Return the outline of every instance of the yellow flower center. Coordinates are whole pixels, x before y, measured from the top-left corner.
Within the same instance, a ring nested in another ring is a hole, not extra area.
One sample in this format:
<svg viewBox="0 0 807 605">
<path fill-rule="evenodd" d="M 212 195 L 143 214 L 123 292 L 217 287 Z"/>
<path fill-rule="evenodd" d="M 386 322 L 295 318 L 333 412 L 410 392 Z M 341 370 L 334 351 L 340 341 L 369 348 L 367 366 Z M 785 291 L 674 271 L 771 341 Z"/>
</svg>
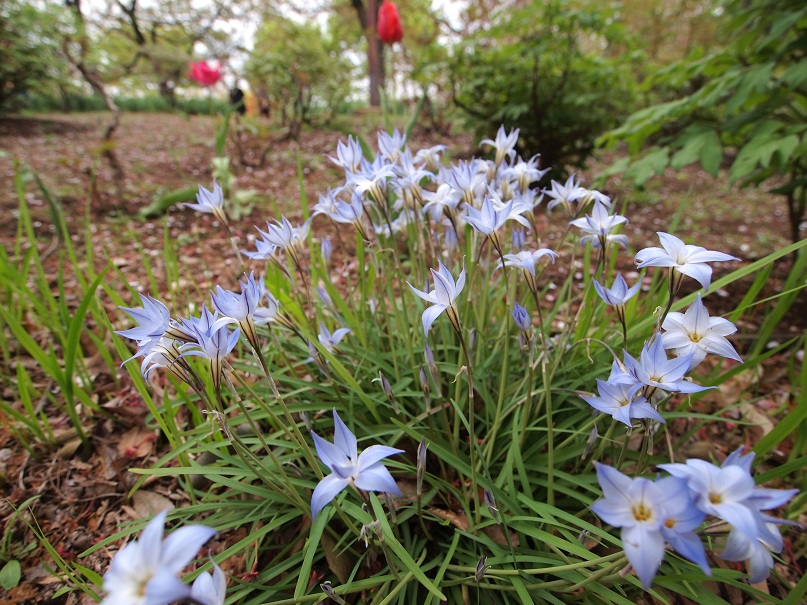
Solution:
<svg viewBox="0 0 807 605">
<path fill-rule="evenodd" d="M 713 492 L 709 494 L 708 498 L 711 503 L 715 505 L 722 504 L 722 500 L 721 495 Z"/>
<path fill-rule="evenodd" d="M 644 505 L 644 503 L 639 503 L 641 504 L 634 505 L 632 511 L 636 520 L 642 522 L 646 521 L 652 518 L 652 509 Z"/>
</svg>

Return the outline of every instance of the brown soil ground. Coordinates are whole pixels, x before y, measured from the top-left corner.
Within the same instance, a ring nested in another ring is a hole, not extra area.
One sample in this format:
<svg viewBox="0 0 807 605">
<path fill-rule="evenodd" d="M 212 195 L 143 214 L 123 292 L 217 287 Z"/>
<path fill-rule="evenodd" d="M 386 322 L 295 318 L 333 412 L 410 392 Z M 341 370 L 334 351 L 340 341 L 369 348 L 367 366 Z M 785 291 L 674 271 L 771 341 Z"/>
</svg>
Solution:
<svg viewBox="0 0 807 605">
<path fill-rule="evenodd" d="M 77 246 L 83 246 L 85 219 L 88 215 L 97 268 L 105 265 L 107 254 L 132 285 L 150 291 L 142 259 L 148 256 L 162 297 L 167 291 L 162 255 L 165 229 L 181 248 L 180 262 L 197 272 L 202 291 L 216 282 L 232 288 L 241 270 L 227 253 L 227 236 L 209 216 L 199 217 L 192 212 L 172 208 L 166 219 L 140 220 L 133 216 L 164 192 L 203 185 L 210 187 L 215 134 L 220 124 L 216 118 L 155 114 L 124 114 L 115 150 L 127 174 L 119 192 L 99 145 L 108 114 L 84 114 L 0 118 L 0 175 L 7 186 L 0 188 L 0 208 L 8 220 L 0 222 L 0 239 L 9 253 L 15 248 L 17 200 L 13 184 L 17 161 L 34 169 L 63 205 L 70 232 Z M 100 375 L 96 386 L 98 399 L 111 414 L 91 426 L 93 452 L 75 451 L 66 419 L 53 419 L 65 445 L 61 450 L 40 450 L 31 455 L 8 435 L 5 421 L 0 428 L 0 513 L 23 565 L 23 582 L 0 599 L 11 605 L 36 602 L 83 603 L 76 592 L 50 600 L 62 582 L 49 573 L 54 563 L 19 519 L 10 527 L 13 506 L 37 495 L 33 509 L 40 527 L 62 557 L 70 560 L 125 521 L 148 512 L 149 503 L 127 498 L 132 481 L 128 466 L 148 466 L 165 446 L 154 433 L 141 429 L 146 412 L 135 391 L 119 384 L 116 377 Z M 628 232 L 633 250 L 659 244 L 653 232 L 668 229 L 672 218 L 685 203 L 678 231 L 705 248 L 725 251 L 744 260 L 717 268 L 717 276 L 786 245 L 789 231 L 784 204 L 762 191 L 739 191 L 693 168 L 654 180 L 645 191 L 636 192 L 613 178 L 603 189 L 625 205 L 620 212 L 630 217 Z M 297 158 L 302 169 L 309 205 L 329 186 L 340 185 L 342 174 L 324 155 L 335 154 L 337 140 L 346 138 L 341 129 L 302 130 L 299 140 L 279 141 L 281 133 L 268 123 L 260 125 L 258 134 L 231 135 L 227 146 L 239 189 L 254 189 L 263 201 L 256 202 L 250 215 L 233 222 L 233 231 L 244 249 L 256 226 L 283 213 L 295 220 L 301 216 Z M 783 357 L 770 359 L 759 376 L 745 377 L 758 391 L 769 392 L 773 406 L 790 397 Z M 45 199 L 33 185 L 26 194 L 45 251 L 57 246 Z M 804 296 L 775 338 L 783 341 L 805 330 Z M 343 121 L 346 127 L 373 142 L 379 116 L 371 114 Z M 736 283 L 716 298 L 724 310 L 733 309 L 751 280 Z M 454 156 L 467 156 L 477 152 L 473 138 L 459 134 L 450 140 Z M 790 260 L 779 262 L 766 289 L 774 294 L 787 276 Z M 170 500 L 181 500 L 170 484 L 157 481 L 149 486 L 149 492 Z M 444 137 L 416 130 L 412 148 L 447 142 Z M 103 574 L 109 561 L 104 550 L 80 563 Z M 750 339 L 761 316 L 752 313 L 741 327 L 740 340 Z M 2 380 L 3 399 L 16 401 L 10 381 Z M 314 223 L 315 234 L 334 233 L 324 219 Z M 548 227 L 544 235 L 549 246 L 561 227 Z M 46 257 L 55 282 L 57 253 Z M 107 310 L 112 318 L 120 315 L 111 303 Z M 551 224 L 539 217 L 539 225 Z"/>
</svg>

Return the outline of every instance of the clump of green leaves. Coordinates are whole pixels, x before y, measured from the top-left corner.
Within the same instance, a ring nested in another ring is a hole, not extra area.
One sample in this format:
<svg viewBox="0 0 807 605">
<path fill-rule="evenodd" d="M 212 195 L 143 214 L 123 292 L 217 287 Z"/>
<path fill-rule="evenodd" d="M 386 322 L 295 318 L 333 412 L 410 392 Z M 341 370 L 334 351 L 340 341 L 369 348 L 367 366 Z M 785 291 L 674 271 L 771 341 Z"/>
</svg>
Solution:
<svg viewBox="0 0 807 605">
<path fill-rule="evenodd" d="M 415 161 L 400 132 L 379 135 L 379 153 L 371 165 L 359 141 L 340 142 L 335 158 L 352 188 L 350 197 L 330 190 L 311 211 L 312 220 L 337 224 L 348 273 L 335 271 L 331 254 L 314 249 L 309 221 L 273 220 L 246 254 L 263 275 L 250 274 L 237 293 L 218 288 L 200 317 L 183 317 L 159 302 L 141 297 L 142 309 L 125 309 L 140 324 L 125 335 L 137 340 L 146 378 L 156 370 L 175 382 L 174 393 L 155 403 L 135 363 L 127 366 L 173 450 L 142 475 L 176 477 L 192 501 L 182 512 L 218 529 L 243 528 L 240 537 L 214 558 L 219 563 L 240 552 L 255 577 L 230 589 L 231 602 L 301 604 L 323 598 L 311 578 L 335 601 L 361 593 L 376 603 L 460 603 L 475 595 L 478 602 L 508 603 L 561 602 L 572 598 L 598 603 L 636 602 L 643 588 L 627 570 L 622 545 L 608 528 L 597 525 L 589 507 L 601 496 L 593 468 L 603 460 L 635 475 L 672 460 L 703 424 L 722 421 L 716 414 L 693 414 L 689 407 L 700 395 L 688 382 L 646 391 L 665 424 L 646 422 L 648 415 L 624 418 L 626 426 L 596 412 L 586 403 L 597 379 L 639 362 L 615 352 L 621 348 L 647 356 L 647 340 L 655 333 L 654 365 L 667 365 L 658 330 L 668 312 L 680 310 L 696 297 L 676 298 L 680 278 L 655 274 L 645 282 L 649 291 L 622 303 L 619 327 L 597 295 L 594 279 L 611 283 L 624 238 L 615 232 L 624 218 L 610 214 L 610 199 L 571 181 L 548 192 L 551 219 L 576 227 L 551 243 L 559 254 L 539 248 L 543 232 L 512 234 L 509 226 L 530 224 L 534 207 L 523 200 L 537 193 L 491 161 L 397 174 Z M 710 286 L 705 261 L 737 260 L 663 235 L 664 251 L 652 247 L 636 257 L 651 266 L 674 267 Z M 650 594 L 660 599 L 707 600 L 703 571 L 671 554 Z M 713 281 L 710 292 L 759 271 L 785 254 L 807 247 L 804 241 Z M 396 497 L 379 495 L 379 467 L 373 481 L 367 455 L 393 473 Z M 738 369 L 716 363 L 696 381 L 714 386 L 729 379 Z M 760 455 L 798 429 L 798 416 L 756 449 Z M 804 593 L 782 578 L 772 588 L 771 603 L 782 603 L 785 592 Z M 741 587 L 738 571 L 714 568 L 715 581 Z M 518 135 L 501 133 L 493 145 L 507 158 Z M 783 469 L 801 468 L 805 458 L 795 451 Z M 746 367 L 758 366 L 766 357 L 756 352 L 745 358 Z M 455 194 L 436 200 L 439 179 Z M 782 309 L 793 303 L 787 292 L 777 299 Z M 793 271 L 803 281 L 806 256 Z M 592 204 L 601 209 L 583 219 Z M 587 234 L 581 247 L 576 230 Z"/>
</svg>

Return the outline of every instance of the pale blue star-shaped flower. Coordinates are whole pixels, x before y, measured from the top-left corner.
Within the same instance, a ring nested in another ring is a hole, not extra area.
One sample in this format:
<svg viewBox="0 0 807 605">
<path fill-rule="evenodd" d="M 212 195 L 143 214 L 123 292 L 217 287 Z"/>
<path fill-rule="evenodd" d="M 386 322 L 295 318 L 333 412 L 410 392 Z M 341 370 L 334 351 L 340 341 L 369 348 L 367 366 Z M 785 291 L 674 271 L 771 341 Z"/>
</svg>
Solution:
<svg viewBox="0 0 807 605">
<path fill-rule="evenodd" d="M 515 207 L 515 200 L 510 200 L 507 204 L 503 204 L 498 195 L 490 188 L 484 199 L 480 211 L 469 205 L 465 206 L 464 218 L 477 232 L 490 238 L 497 250 L 501 249 L 497 232 L 508 220 L 514 220 L 529 229 L 529 223 L 520 213 L 524 210 L 521 206 Z"/>
<path fill-rule="evenodd" d="M 221 187 L 214 179 L 213 184 L 213 189 L 211 192 L 199 184 L 199 190 L 196 197 L 198 203 L 186 203 L 182 205 L 185 207 L 203 213 L 210 213 L 226 224 L 227 220 L 223 207 L 224 199 L 223 192 Z"/>
<path fill-rule="evenodd" d="M 347 328 L 339 328 L 332 333 L 328 331 L 324 324 L 320 323 L 320 331 L 318 335 L 318 339 L 325 349 L 331 353 L 333 353 L 336 347 L 347 334 L 351 333 L 351 330 Z"/>
<path fill-rule="evenodd" d="M 711 283 L 712 268 L 705 263 L 739 260 L 735 257 L 721 252 L 707 250 L 703 247 L 686 244 L 676 237 L 665 232 L 657 232 L 663 248 L 654 247 L 646 248 L 637 253 L 635 261 L 638 268 L 649 266 L 662 267 L 668 267 L 681 274 L 691 277 L 700 283 L 706 291 Z"/>
<path fill-rule="evenodd" d="M 594 287 L 597 293 L 606 304 L 613 306 L 623 306 L 640 290 L 641 282 L 637 282 L 634 286 L 628 288 L 627 283 L 621 273 L 618 273 L 611 288 L 607 288 L 599 283 L 597 280 L 594 280 Z"/>
<path fill-rule="evenodd" d="M 269 244 L 273 245 L 282 250 L 291 258 L 297 268 L 300 268 L 299 254 L 299 250 L 305 246 L 310 228 L 310 219 L 296 227 L 285 217 L 281 217 L 281 221 L 274 219 L 274 224 L 267 222 L 267 231 L 262 231 L 257 229 L 262 238 Z M 277 266 L 282 266 L 278 261 Z"/>
<path fill-rule="evenodd" d="M 462 193 L 446 183 L 441 183 L 435 192 L 423 191 L 422 195 L 425 202 L 423 210 L 428 212 L 433 221 L 439 222 L 443 215 L 447 216 L 452 222 L 456 220 L 458 209 L 463 200 Z"/>
<path fill-rule="evenodd" d="M 516 192 L 514 197 L 516 204 L 525 209 L 525 211 L 531 211 L 538 207 L 542 202 L 545 196 L 545 192 L 537 192 L 532 189 L 527 189 L 525 190 Z"/>
<path fill-rule="evenodd" d="M 218 311 L 211 315 L 205 306 L 201 319 L 193 318 L 186 323 L 191 329 L 191 333 L 195 336 L 195 341 L 186 343 L 180 346 L 181 357 L 196 356 L 207 359 L 210 363 L 210 368 L 214 386 L 218 388 L 221 381 L 225 359 L 234 348 L 240 336 L 240 327 L 230 333 L 226 325 L 216 326 L 218 315 Z"/>
<path fill-rule="evenodd" d="M 703 361 L 707 353 L 715 354 L 743 363 L 741 358 L 726 337 L 738 331 L 735 325 L 726 319 L 718 317 L 710 317 L 706 308 L 703 304 L 699 293 L 695 302 L 689 307 L 685 313 L 671 312 L 667 316 L 661 326 L 666 332 L 661 336 L 665 348 L 673 350 L 674 354 L 678 356 L 692 354 L 689 371 Z"/>
<path fill-rule="evenodd" d="M 558 255 L 555 251 L 547 248 L 541 248 L 533 251 L 523 250 L 515 254 L 511 253 L 503 255 L 503 265 L 520 268 L 523 272 L 527 281 L 529 287 L 532 292 L 537 292 L 536 275 L 536 265 L 541 259 L 545 258 L 554 263 Z"/>
<path fill-rule="evenodd" d="M 318 201 L 311 209 L 311 219 L 321 214 L 325 214 L 327 215 L 335 212 L 335 206 L 340 194 L 344 189 L 344 187 L 340 187 L 336 189 L 332 189 L 329 187 L 324 195 L 321 192 L 318 196 Z"/>
<path fill-rule="evenodd" d="M 505 178 L 512 178 L 517 182 L 519 191 L 522 194 L 528 191 L 530 186 L 534 182 L 539 181 L 551 169 L 538 169 L 540 154 L 533 155 L 533 157 L 526 161 L 519 157 L 517 161 L 511 166 L 509 166 L 503 170 L 502 175 Z"/>
<path fill-rule="evenodd" d="M 621 533 L 625 554 L 645 588 L 649 588 L 664 557 L 665 541 L 661 531 L 665 518 L 663 502 L 666 497 L 654 483 L 644 478 L 631 479 L 610 466 L 595 462 L 597 477 L 605 497 L 592 504 L 591 510 L 606 523 L 622 529 Z"/>
<path fill-rule="evenodd" d="M 397 178 L 390 181 L 391 186 L 397 198 L 394 209 L 399 210 L 403 208 L 413 209 L 420 208 L 423 202 L 423 191 L 421 184 L 424 179 L 433 180 L 436 176 L 427 170 L 415 166 L 411 151 L 407 148 L 399 157 L 394 169 Z"/>
<path fill-rule="evenodd" d="M 720 554 L 721 558 L 730 561 L 745 561 L 747 565 L 749 582 L 755 584 L 766 580 L 774 566 L 772 552 L 781 552 L 784 543 L 776 530 L 773 535 L 778 536 L 778 540 L 771 540 L 756 536 L 748 536 L 739 530 L 733 529 L 728 536 L 724 550 Z"/>
<path fill-rule="evenodd" d="M 125 330 L 115 330 L 116 334 L 136 341 L 139 348 L 138 352 L 135 356 L 145 356 L 153 346 L 157 345 L 166 333 L 170 332 L 169 336 L 176 337 L 180 334 L 185 335 L 178 328 L 176 323 L 171 320 L 168 308 L 160 301 L 150 296 L 139 294 L 143 307 L 134 308 L 118 307 L 139 324 L 135 327 Z"/>
<path fill-rule="evenodd" d="M 466 276 L 465 267 L 461 272 L 456 282 L 451 273 L 440 261 L 438 271 L 431 269 L 434 285 L 434 289 L 427 293 L 416 288 L 407 282 L 413 293 L 422 299 L 433 304 L 424 311 L 422 318 L 424 333 L 427 337 L 431 326 L 438 316 L 445 311 L 455 331 L 460 332 L 459 314 L 456 304 L 456 300 L 464 287 Z"/>
<path fill-rule="evenodd" d="M 190 596 L 193 600 L 202 605 L 224 605 L 226 594 L 226 578 L 220 567 L 214 563 L 212 575 L 209 571 L 201 573 L 192 584 Z"/>
<path fill-rule="evenodd" d="M 756 537 L 759 533 L 760 528 L 752 507 L 748 506 L 748 500 L 752 495 L 755 488 L 754 480 L 746 470 L 737 465 L 729 465 L 725 467 L 719 467 L 704 460 L 690 459 L 685 464 L 675 463 L 658 465 L 664 470 L 687 481 L 692 492 L 697 506 L 706 513 L 724 520 L 747 536 Z"/>
<path fill-rule="evenodd" d="M 364 162 L 360 171 L 353 174 L 349 175 L 347 184 L 353 186 L 358 194 L 369 194 L 369 197 L 377 204 L 386 204 L 386 191 L 387 179 L 395 176 L 394 167 L 390 164 L 385 163 L 383 158 L 380 154 L 372 163 Z"/>
<path fill-rule="evenodd" d="M 692 393 L 703 391 L 713 387 L 703 387 L 685 380 L 684 377 L 688 371 L 692 356 L 686 355 L 672 359 L 668 358 L 661 339 L 658 335 L 650 346 L 644 345 L 638 361 L 625 351 L 624 356 L 624 362 L 628 372 L 637 382 L 650 388 L 650 390 L 658 389 L 669 392 Z M 636 385 L 632 387 L 632 392 L 636 392 L 640 386 Z"/>
<path fill-rule="evenodd" d="M 369 239 L 363 222 L 364 208 L 364 204 L 361 195 L 354 191 L 349 202 L 340 199 L 335 200 L 332 211 L 325 213 L 330 219 L 337 223 L 344 224 L 352 224 L 363 238 L 367 242 Z"/>
<path fill-rule="evenodd" d="M 359 171 L 361 167 L 363 159 L 363 151 L 357 138 L 350 135 L 346 144 L 340 140 L 337 145 L 337 157 L 327 156 L 332 162 L 341 167 L 348 173 L 355 173 Z"/>
<path fill-rule="evenodd" d="M 596 190 L 592 190 L 580 187 L 579 196 L 577 200 L 579 209 L 586 208 L 589 204 L 598 203 L 609 209 L 612 207 L 612 201 L 610 197 Z"/>
<path fill-rule="evenodd" d="M 603 248 L 609 243 L 615 243 L 627 251 L 627 236 L 623 234 L 612 234 L 611 232 L 619 225 L 627 222 L 627 218 L 620 215 L 610 215 L 605 205 L 595 202 L 592 210 L 592 214 L 570 221 L 571 225 L 581 229 L 585 234 L 581 239 L 581 244 L 585 245 L 590 242 L 595 249 Z"/>
<path fill-rule="evenodd" d="M 551 189 L 546 191 L 546 195 L 552 198 L 546 207 L 551 211 L 556 207 L 560 205 L 566 209 L 568 214 L 572 216 L 576 214 L 573 208 L 573 204 L 579 200 L 587 191 L 579 185 L 574 174 L 572 174 L 563 185 L 553 179 L 551 182 Z"/>
<path fill-rule="evenodd" d="M 280 248 L 263 237 L 263 232 L 256 228 L 261 233 L 261 237 L 255 240 L 256 251 L 241 250 L 241 253 L 245 256 L 253 260 L 268 260 L 277 259 L 277 253 Z"/>
<path fill-rule="evenodd" d="M 664 418 L 653 408 L 645 397 L 631 393 L 632 385 L 621 383 L 611 383 L 597 378 L 599 396 L 595 397 L 581 396 L 590 405 L 599 411 L 628 426 L 632 426 L 631 419 L 649 419 L 664 423 Z"/>
<path fill-rule="evenodd" d="M 664 496 L 663 510 L 664 521 L 661 526 L 662 535 L 667 543 L 681 555 L 698 565 L 707 576 L 711 576 L 712 572 L 709 566 L 702 540 L 695 532 L 704 521 L 706 514 L 695 506 L 691 494 L 685 481 L 676 477 L 666 477 L 655 480 L 656 485 Z"/>
<path fill-rule="evenodd" d="M 390 164 L 396 163 L 406 143 L 406 139 L 405 132 L 401 132 L 396 127 L 391 135 L 384 131 L 379 131 L 377 138 L 379 154 L 384 160 Z"/>
<path fill-rule="evenodd" d="M 435 174 L 439 172 L 441 166 L 440 163 L 440 156 L 446 149 L 445 145 L 440 144 L 429 148 L 419 150 L 414 157 L 414 161 L 419 164 L 424 168 Z"/>
<path fill-rule="evenodd" d="M 139 537 L 128 543 L 114 557 L 104 577 L 103 588 L 107 593 L 101 605 L 163 605 L 188 598 L 191 594 L 192 589 L 175 577 L 195 556 L 201 547 L 217 533 L 214 529 L 198 525 L 185 526 L 172 532 L 167 538 L 162 539 L 167 510 L 153 517 Z"/>
<path fill-rule="evenodd" d="M 334 443 L 330 443 L 312 432 L 312 437 L 321 462 L 330 469 L 331 473 L 320 481 L 312 494 L 311 505 L 312 519 L 345 488 L 352 484 L 358 489 L 386 493 L 400 497 L 400 491 L 395 481 L 382 462 L 384 458 L 405 452 L 403 450 L 381 445 L 373 445 L 358 453 L 356 436 L 348 429 L 334 408 Z"/>
<path fill-rule="evenodd" d="M 223 316 L 214 323 L 215 328 L 232 323 L 236 323 L 252 347 L 257 350 L 259 346 L 255 326 L 265 324 L 278 319 L 278 304 L 276 300 L 267 290 L 262 278 L 255 278 L 251 272 L 245 281 L 241 282 L 241 294 L 225 290 L 218 286 L 211 296 L 213 306 Z M 261 303 L 265 298 L 269 307 L 260 307 Z"/>
<path fill-rule="evenodd" d="M 475 159 L 469 161 L 460 160 L 457 164 L 451 164 L 450 168 L 440 170 L 440 176 L 444 182 L 462 194 L 463 200 L 466 204 L 473 206 L 478 195 L 480 195 L 484 192 L 485 182 L 485 172 L 481 172 L 478 168 L 480 161 Z"/>
<path fill-rule="evenodd" d="M 170 319 L 170 313 L 167 307 L 160 301 L 148 295 L 139 294 L 143 306 L 135 308 L 118 307 L 132 317 L 139 324 L 134 328 L 123 330 L 116 330 L 115 333 L 140 343 L 161 338 L 169 327 Z"/>
<path fill-rule="evenodd" d="M 489 145 L 495 149 L 495 157 L 494 161 L 497 166 L 502 164 L 506 157 L 511 157 L 515 154 L 514 149 L 518 141 L 519 129 L 514 129 L 508 134 L 505 130 L 504 125 L 500 125 L 495 140 L 485 139 L 480 142 L 480 145 Z"/>
<path fill-rule="evenodd" d="M 175 340 L 168 338 L 162 338 L 152 343 L 148 350 L 140 349 L 135 357 L 142 356 L 141 367 L 141 375 L 148 381 L 153 371 L 159 368 L 165 368 L 186 384 L 194 384 L 190 367 L 185 359 L 182 359 Z"/>
<path fill-rule="evenodd" d="M 267 231 L 265 232 L 258 230 L 267 242 L 287 251 L 302 246 L 307 238 L 310 228 L 310 223 L 307 221 L 298 227 L 294 227 L 290 221 L 282 216 L 280 221 L 274 219 L 274 224 L 267 222 Z"/>
</svg>

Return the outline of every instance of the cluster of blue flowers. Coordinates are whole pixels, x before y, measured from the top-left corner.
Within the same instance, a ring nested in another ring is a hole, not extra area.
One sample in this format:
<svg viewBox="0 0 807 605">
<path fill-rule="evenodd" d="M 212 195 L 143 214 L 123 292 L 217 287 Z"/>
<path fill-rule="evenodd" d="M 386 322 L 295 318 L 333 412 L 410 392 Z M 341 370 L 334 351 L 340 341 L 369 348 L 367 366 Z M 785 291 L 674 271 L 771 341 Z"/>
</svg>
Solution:
<svg viewBox="0 0 807 605">
<path fill-rule="evenodd" d="M 310 220 L 296 226 L 285 217 L 268 223 L 255 241 L 255 250 L 240 251 L 249 259 L 270 262 L 292 281 L 286 258 L 305 281 L 303 253 L 313 218 L 323 215 L 338 225 L 351 225 L 366 243 L 383 242 L 414 224 L 425 227 L 433 241 L 442 241 L 443 257 L 448 258 L 466 231 L 483 247 L 488 241 L 498 256 L 499 269 L 518 269 L 541 314 L 539 277 L 543 267 L 559 258 L 556 251 L 541 246 L 536 229 L 534 249 L 527 249 L 524 231 L 535 229 L 534 209 L 548 197 L 548 210 L 563 209 L 571 226 L 581 230 L 581 243 L 599 250 L 602 260 L 608 247 L 627 249 L 627 236 L 617 231 L 628 219 L 613 212 L 611 200 L 600 192 L 584 188 L 573 175 L 563 184 L 553 181 L 546 191 L 533 186 L 548 172 L 539 167 L 538 156 L 523 160 L 515 151 L 519 130 L 507 133 L 502 126 L 495 139 L 481 142 L 494 150 L 494 160 L 473 159 L 442 166 L 443 144 L 412 153 L 400 132 L 378 134 L 378 155 L 369 162 L 356 138 L 340 141 L 332 161 L 344 170 L 344 184 L 319 196 Z M 591 509 L 605 522 L 621 529 L 626 556 L 645 587 L 649 587 L 661 563 L 667 544 L 711 575 L 701 537 L 696 532 L 710 515 L 731 526 L 722 558 L 748 562 L 752 582 L 766 577 L 773 564 L 771 553 L 783 548 L 776 519 L 764 512 L 785 504 L 797 490 L 757 489 L 749 472 L 753 455 L 732 454 L 721 467 L 697 460 L 660 466 L 672 476 L 654 480 L 628 477 L 615 468 L 596 462 L 596 471 L 604 496 Z M 193 356 L 208 359 L 213 383 L 217 391 L 231 370 L 227 360 L 242 334 L 255 354 L 262 360 L 258 327 L 275 324 L 301 334 L 259 276 L 246 275 L 237 294 L 217 286 L 199 317 L 173 319 L 164 303 L 141 294 L 142 307 L 124 309 L 139 325 L 117 333 L 137 341 L 142 373 L 147 379 L 156 368 L 165 368 L 205 397 L 203 386 L 187 358 Z M 664 311 L 658 328 L 635 359 L 626 349 L 606 380 L 597 379 L 598 395 L 582 397 L 594 409 L 630 427 L 665 422 L 660 404 L 670 393 L 695 393 L 707 389 L 686 377 L 709 353 L 742 361 L 726 337 L 737 330 L 728 320 L 709 316 L 700 296 L 684 313 Z M 399 496 L 398 486 L 383 461 L 404 451 L 377 444 L 358 452 L 357 439 L 333 409 L 334 437 L 332 444 L 311 431 L 314 448 L 330 473 L 318 482 L 311 497 L 312 520 L 347 487 Z M 129 558 L 160 560 L 176 541 L 195 553 L 204 541 L 202 530 L 175 534 L 160 543 L 164 516 L 150 523 L 142 538 L 119 552 L 105 578 L 106 603 L 168 603 L 160 597 L 118 602 L 118 595 L 170 595 L 174 600 L 191 590 L 173 577 L 189 560 L 181 557 L 163 572 L 154 568 L 130 569 Z M 732 256 L 687 244 L 664 232 L 658 234 L 663 247 L 642 249 L 635 257 L 636 266 L 668 268 L 671 304 L 685 275 L 694 278 L 708 291 L 713 269 L 705 263 L 732 260 Z M 413 294 L 429 304 L 420 318 L 427 339 L 434 322 L 445 313 L 453 329 L 463 338 L 458 304 L 466 282 L 466 266 L 454 273 L 437 258 L 438 268 L 431 269 L 432 287 L 407 282 Z M 640 282 L 630 287 L 619 273 L 610 288 L 593 281 L 598 297 L 615 309 L 627 341 L 626 303 L 639 292 Z M 325 368 L 318 351 L 333 353 L 351 329 L 337 326 L 332 332 L 321 322 L 317 346 L 309 340 L 310 360 Z M 227 224 L 222 189 L 215 182 L 212 192 L 202 187 L 191 209 L 212 214 Z M 195 600 L 216 605 L 223 600 L 223 575 L 217 567 L 213 576 L 199 576 L 206 594 Z M 525 307 L 513 302 L 513 318 L 525 348 L 532 344 L 532 318 Z M 320 253 L 326 266 L 331 263 L 331 240 L 323 239 Z M 425 441 L 418 453 L 418 480 L 420 486 L 425 458 Z M 510 252 L 501 233 L 506 224 L 513 226 Z M 335 308 L 325 288 L 316 289 L 326 308 Z M 379 375 L 386 394 L 392 396 L 388 380 Z"/>
<path fill-rule="evenodd" d="M 688 460 L 685 464 L 674 463 L 659 465 L 672 475 L 652 481 L 641 477 L 632 479 L 606 464 L 595 463 L 597 475 L 604 497 L 593 504 L 591 509 L 605 522 L 622 529 L 621 536 L 627 557 L 645 587 L 649 587 L 663 559 L 666 544 L 700 567 L 708 576 L 711 572 L 702 540 L 694 531 L 702 527 L 706 517 L 714 517 L 728 524 L 731 528 L 724 550 L 719 556 L 730 561 L 747 561 L 751 583 L 758 583 L 766 578 L 774 564 L 771 552 L 781 552 L 784 543 L 776 525 L 785 522 L 762 512 L 784 506 L 799 490 L 776 490 L 756 487 L 750 471 L 754 453 L 744 454 L 742 447 L 727 457 L 721 467 L 699 459 Z"/>
<path fill-rule="evenodd" d="M 142 307 L 121 309 L 139 323 L 137 327 L 115 332 L 137 342 L 138 350 L 133 358 L 141 357 L 141 372 L 147 379 L 156 368 L 165 368 L 181 380 L 195 388 L 200 386 L 199 380 L 185 358 L 193 355 L 209 360 L 213 383 L 218 388 L 223 374 L 222 369 L 228 355 L 232 352 L 242 333 L 256 351 L 259 347 L 256 326 L 276 322 L 286 326 L 290 322 L 279 313 L 279 303 L 267 289 L 262 279 L 251 274 L 245 278 L 240 294 L 225 290 L 218 286 L 211 295 L 212 313 L 205 305 L 198 317 L 172 318 L 166 304 L 147 295 L 140 295 Z M 227 328 L 229 324 L 238 324 L 232 332 Z"/>
</svg>

